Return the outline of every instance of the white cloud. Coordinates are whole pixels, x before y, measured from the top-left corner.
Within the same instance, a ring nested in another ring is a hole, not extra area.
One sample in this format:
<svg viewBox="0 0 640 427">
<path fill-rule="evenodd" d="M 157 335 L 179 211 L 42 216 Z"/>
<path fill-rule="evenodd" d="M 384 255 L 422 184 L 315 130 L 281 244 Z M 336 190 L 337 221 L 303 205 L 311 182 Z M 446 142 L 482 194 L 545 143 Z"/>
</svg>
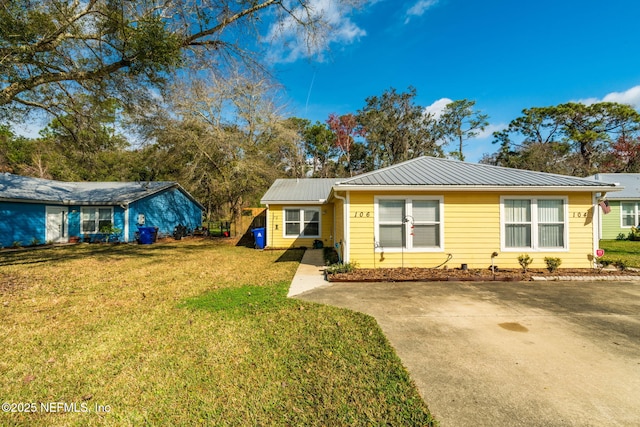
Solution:
<svg viewBox="0 0 640 427">
<path fill-rule="evenodd" d="M 407 10 L 406 15 L 405 24 L 409 22 L 412 17 L 419 17 L 423 15 L 426 11 L 437 4 L 439 0 L 420 0 Z"/>
<path fill-rule="evenodd" d="M 433 115 L 435 119 L 439 119 L 444 109 L 449 103 L 454 102 L 448 98 L 441 98 L 425 108 L 425 112 L 429 113 Z"/>
<path fill-rule="evenodd" d="M 266 39 L 273 42 L 274 46 L 268 56 L 269 62 L 280 63 L 290 63 L 310 55 L 316 56 L 319 61 L 324 60 L 323 53 L 332 43 L 349 44 L 366 35 L 366 31 L 359 27 L 347 16 L 354 8 L 337 0 L 312 0 L 308 3 L 313 19 L 321 18 L 327 27 L 322 30 L 326 31 L 321 38 L 311 38 L 309 33 L 300 26 L 292 16 L 287 16 L 282 20 L 271 25 L 267 34 Z M 304 20 L 309 19 L 304 16 L 302 8 L 295 8 L 294 13 L 299 19 Z"/>
<path fill-rule="evenodd" d="M 640 85 L 631 88 L 623 92 L 613 92 L 606 95 L 601 99 L 595 98 L 588 98 L 577 101 L 588 105 L 600 102 L 614 102 L 631 105 L 635 108 L 640 108 Z"/>
</svg>

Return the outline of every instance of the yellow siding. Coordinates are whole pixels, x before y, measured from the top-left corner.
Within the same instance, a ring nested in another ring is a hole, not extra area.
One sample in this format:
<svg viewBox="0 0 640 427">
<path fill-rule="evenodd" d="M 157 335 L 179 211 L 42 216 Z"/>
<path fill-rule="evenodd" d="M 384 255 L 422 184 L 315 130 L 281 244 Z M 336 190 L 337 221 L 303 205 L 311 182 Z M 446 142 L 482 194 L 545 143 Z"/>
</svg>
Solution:
<svg viewBox="0 0 640 427">
<path fill-rule="evenodd" d="M 532 196 L 568 196 L 556 193 L 468 193 L 458 192 L 448 193 L 386 192 L 382 193 L 350 192 L 349 223 L 350 261 L 355 262 L 362 268 L 381 267 L 434 267 L 446 261 L 449 253 L 453 256 L 446 265 L 450 268 L 459 267 L 464 263 L 470 268 L 488 268 L 491 264 L 491 254 L 495 251 L 499 255 L 494 259 L 496 266 L 504 268 L 520 268 L 517 259 L 521 252 L 501 252 L 500 205 L 500 197 L 509 195 Z M 436 196 L 443 197 L 442 225 L 444 229 L 443 250 L 435 252 L 379 252 L 374 249 L 374 196 Z M 592 193 L 575 193 L 568 195 L 569 235 L 569 250 L 549 252 L 526 251 L 534 260 L 530 268 L 545 268 L 544 257 L 559 257 L 562 261 L 561 268 L 588 268 L 592 266 L 591 256 L 593 252 L 594 240 L 592 219 Z"/>
<path fill-rule="evenodd" d="M 267 215 L 266 245 L 270 248 L 282 248 L 305 247 L 312 248 L 314 240 L 319 238 L 293 238 L 284 236 L 284 226 L 283 217 L 284 209 L 293 207 L 298 208 L 303 208 L 307 206 L 293 205 L 269 205 Z M 309 207 L 320 208 L 320 230 L 321 236 L 319 239 L 323 241 L 324 246 L 329 246 L 333 245 L 333 234 L 334 230 L 333 221 L 334 208 L 332 203 L 320 205 L 306 205 Z"/>
</svg>

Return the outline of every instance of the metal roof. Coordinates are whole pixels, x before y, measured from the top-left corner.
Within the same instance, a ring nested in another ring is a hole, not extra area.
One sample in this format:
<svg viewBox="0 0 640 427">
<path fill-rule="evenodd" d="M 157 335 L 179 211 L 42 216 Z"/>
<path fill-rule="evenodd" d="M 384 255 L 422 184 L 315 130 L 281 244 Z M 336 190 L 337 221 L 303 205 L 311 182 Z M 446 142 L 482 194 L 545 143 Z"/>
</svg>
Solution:
<svg viewBox="0 0 640 427">
<path fill-rule="evenodd" d="M 625 188 L 621 191 L 607 195 L 607 198 L 611 200 L 631 199 L 640 200 L 640 173 L 605 173 L 603 174 L 597 174 L 589 177 L 586 179 L 592 179 L 599 182 L 609 182 L 618 183 Z"/>
<path fill-rule="evenodd" d="M 598 191 L 604 189 L 611 190 L 615 185 L 611 183 L 599 182 L 587 179 L 561 175 L 458 161 L 449 159 L 430 157 L 420 157 L 408 161 L 351 178 L 343 179 L 335 185 L 337 190 L 348 187 L 365 189 L 369 187 L 399 186 L 406 187 L 416 186 L 427 187 L 447 187 L 471 189 L 494 188 L 565 188 L 576 187 L 589 190 Z"/>
<path fill-rule="evenodd" d="M 31 202 L 42 202 L 58 204 L 115 205 L 130 203 L 148 196 L 173 187 L 179 188 L 183 193 L 202 208 L 202 205 L 198 202 L 175 182 L 66 182 L 20 176 L 7 173 L 0 173 L 0 200 Z"/>
<path fill-rule="evenodd" d="M 335 178 L 306 178 L 302 179 L 277 179 L 271 186 L 261 199 L 261 204 L 294 203 L 320 203 L 326 201 L 330 194 L 332 187 L 339 179 Z"/>
</svg>

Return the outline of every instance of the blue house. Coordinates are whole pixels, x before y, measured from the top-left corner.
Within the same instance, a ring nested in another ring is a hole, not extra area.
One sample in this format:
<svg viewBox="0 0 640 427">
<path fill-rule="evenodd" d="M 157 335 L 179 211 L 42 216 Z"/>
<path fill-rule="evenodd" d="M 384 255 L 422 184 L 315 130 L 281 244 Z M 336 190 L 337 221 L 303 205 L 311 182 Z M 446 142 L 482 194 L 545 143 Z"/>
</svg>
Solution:
<svg viewBox="0 0 640 427">
<path fill-rule="evenodd" d="M 0 247 L 50 242 L 57 243 L 68 242 L 71 236 L 86 240 L 101 236 L 103 227 L 111 226 L 119 230 L 117 237 L 119 241 L 126 242 L 134 241 L 139 226 L 156 227 L 160 236 L 172 234 L 174 227 L 179 224 L 192 228 L 201 226 L 203 206 L 176 182 L 65 182 L 26 177 L 0 172 Z"/>
</svg>

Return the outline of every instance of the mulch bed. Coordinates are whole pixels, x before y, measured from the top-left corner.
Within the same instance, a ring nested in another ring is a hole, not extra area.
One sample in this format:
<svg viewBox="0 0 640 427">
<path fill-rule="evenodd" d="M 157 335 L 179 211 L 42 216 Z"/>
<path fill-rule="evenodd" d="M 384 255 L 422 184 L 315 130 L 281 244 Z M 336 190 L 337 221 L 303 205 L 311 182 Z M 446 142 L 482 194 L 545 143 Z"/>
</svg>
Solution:
<svg viewBox="0 0 640 427">
<path fill-rule="evenodd" d="M 327 274 L 327 280 L 331 282 L 389 282 L 412 281 L 531 281 L 533 276 L 551 278 L 561 276 L 591 276 L 595 277 L 618 276 L 640 276 L 640 271 L 635 269 L 622 271 L 609 269 L 600 271 L 593 269 L 560 269 L 552 273 L 545 269 L 531 269 L 526 273 L 517 269 L 496 269 L 495 274 L 489 269 L 471 269 L 467 270 L 457 269 L 402 268 L 379 268 L 377 269 L 357 269 L 349 273 Z"/>
</svg>

